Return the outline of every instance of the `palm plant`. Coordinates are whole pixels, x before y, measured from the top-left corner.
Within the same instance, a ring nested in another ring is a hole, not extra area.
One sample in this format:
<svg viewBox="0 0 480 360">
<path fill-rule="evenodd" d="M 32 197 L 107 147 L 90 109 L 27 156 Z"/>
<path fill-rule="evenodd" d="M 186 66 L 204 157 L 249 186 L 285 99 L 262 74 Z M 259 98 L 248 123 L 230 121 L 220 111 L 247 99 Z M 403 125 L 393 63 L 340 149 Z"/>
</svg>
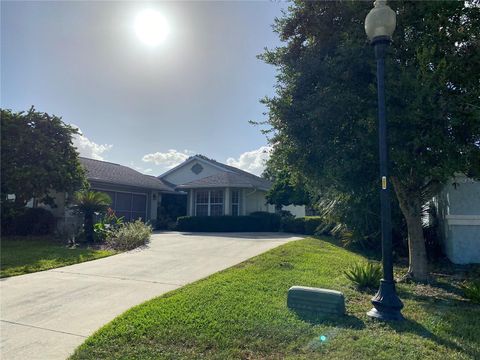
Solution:
<svg viewBox="0 0 480 360">
<path fill-rule="evenodd" d="M 344 272 L 345 276 L 352 282 L 356 285 L 357 288 L 361 290 L 368 289 L 372 289 L 376 287 L 379 283 L 382 277 L 382 269 L 380 264 L 369 262 L 365 263 L 358 263 L 353 265 Z"/>
<path fill-rule="evenodd" d="M 106 211 L 108 207 L 111 203 L 111 199 L 106 193 L 87 190 L 76 192 L 75 197 L 75 207 L 76 211 L 84 215 L 84 229 L 87 242 L 93 242 L 94 236 L 94 226 L 93 221 L 95 213 L 100 213 Z"/>
</svg>

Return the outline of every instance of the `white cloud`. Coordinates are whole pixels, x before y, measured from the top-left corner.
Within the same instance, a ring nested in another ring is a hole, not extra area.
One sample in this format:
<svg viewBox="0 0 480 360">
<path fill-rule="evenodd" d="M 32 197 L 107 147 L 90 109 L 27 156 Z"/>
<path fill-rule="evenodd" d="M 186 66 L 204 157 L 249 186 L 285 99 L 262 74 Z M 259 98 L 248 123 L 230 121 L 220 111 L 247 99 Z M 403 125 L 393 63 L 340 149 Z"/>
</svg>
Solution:
<svg viewBox="0 0 480 360">
<path fill-rule="evenodd" d="M 150 168 L 146 168 L 146 169 L 140 166 L 136 166 L 133 162 L 130 162 L 130 167 L 144 174 L 149 175 L 154 170 Z"/>
<path fill-rule="evenodd" d="M 74 125 L 71 126 L 78 128 L 80 134 L 74 135 L 73 139 L 73 144 L 77 149 L 80 155 L 81 156 L 98 160 L 104 160 L 102 154 L 109 151 L 114 146 L 110 144 L 98 144 L 92 141 L 88 138 L 82 133 L 81 129 Z"/>
<path fill-rule="evenodd" d="M 174 149 L 171 149 L 164 153 L 160 152 L 152 153 L 144 155 L 142 159 L 145 162 L 151 162 L 164 168 L 168 169 L 172 168 L 177 165 L 184 161 L 195 153 L 189 150 L 178 151 Z"/>
<path fill-rule="evenodd" d="M 236 167 L 248 172 L 252 173 L 256 175 L 261 175 L 265 168 L 265 162 L 269 159 L 272 148 L 269 146 L 263 146 L 258 149 L 242 153 L 238 159 L 232 158 L 228 158 L 226 162 L 228 165 Z"/>
</svg>

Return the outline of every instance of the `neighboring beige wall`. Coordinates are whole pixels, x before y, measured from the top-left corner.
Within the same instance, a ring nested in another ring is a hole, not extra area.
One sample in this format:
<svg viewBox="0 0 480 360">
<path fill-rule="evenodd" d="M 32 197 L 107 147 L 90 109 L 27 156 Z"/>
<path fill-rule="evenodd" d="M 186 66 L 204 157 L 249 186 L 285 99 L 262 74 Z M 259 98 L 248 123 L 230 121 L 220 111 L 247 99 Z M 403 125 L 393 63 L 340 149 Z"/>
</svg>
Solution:
<svg viewBox="0 0 480 360">
<path fill-rule="evenodd" d="M 275 213 L 275 205 L 267 204 L 266 197 L 266 192 L 261 190 L 256 190 L 256 191 L 249 189 L 243 189 L 246 193 L 246 213 L 247 215 L 253 212 L 258 211 L 266 211 L 271 213 Z M 288 206 L 283 206 L 281 210 L 286 210 L 291 212 L 295 217 L 305 217 L 305 206 L 300 206 L 290 205 Z"/>
<path fill-rule="evenodd" d="M 220 173 L 225 171 L 218 168 L 208 163 L 197 160 L 195 160 L 176 170 L 169 174 L 164 177 L 165 180 L 176 185 L 184 184 L 192 181 L 200 179 Z M 196 174 L 190 169 L 197 164 L 201 165 L 204 169 L 198 174 Z"/>
<path fill-rule="evenodd" d="M 241 189 L 241 200 L 240 215 L 248 215 L 253 212 L 262 211 L 273 213 L 275 213 L 275 205 L 267 204 L 266 197 L 266 191 L 260 190 L 256 190 L 249 188 Z M 298 206 L 290 205 L 283 207 L 283 210 L 288 210 L 296 217 L 305 217 L 305 206 Z M 195 212 L 194 210 L 195 202 L 194 200 L 195 196 L 195 190 L 188 190 L 188 199 L 187 212 L 190 216 L 194 216 Z M 230 209 L 230 200 L 229 195 L 225 195 L 225 206 Z M 230 192 L 224 189 L 225 193 Z M 205 190 L 211 190 L 210 188 Z"/>
<path fill-rule="evenodd" d="M 284 206 L 283 205 L 282 210 L 288 211 L 293 215 L 296 217 L 305 217 L 305 206 L 287 205 L 289 206 Z"/>
</svg>

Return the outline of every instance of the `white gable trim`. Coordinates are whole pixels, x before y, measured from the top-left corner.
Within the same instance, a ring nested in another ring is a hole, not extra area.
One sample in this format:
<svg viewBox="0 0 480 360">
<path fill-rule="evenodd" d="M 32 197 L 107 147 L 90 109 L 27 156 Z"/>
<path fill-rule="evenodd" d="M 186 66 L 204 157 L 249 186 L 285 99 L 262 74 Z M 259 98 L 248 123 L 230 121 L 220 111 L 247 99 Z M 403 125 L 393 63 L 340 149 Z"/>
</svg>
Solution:
<svg viewBox="0 0 480 360">
<path fill-rule="evenodd" d="M 231 170 L 229 170 L 210 161 L 204 159 L 195 155 L 178 165 L 159 176 L 157 177 L 159 178 L 163 178 L 172 173 L 184 167 L 192 162 L 196 160 L 205 164 L 207 164 L 216 168 L 224 172 L 235 173 Z"/>
</svg>

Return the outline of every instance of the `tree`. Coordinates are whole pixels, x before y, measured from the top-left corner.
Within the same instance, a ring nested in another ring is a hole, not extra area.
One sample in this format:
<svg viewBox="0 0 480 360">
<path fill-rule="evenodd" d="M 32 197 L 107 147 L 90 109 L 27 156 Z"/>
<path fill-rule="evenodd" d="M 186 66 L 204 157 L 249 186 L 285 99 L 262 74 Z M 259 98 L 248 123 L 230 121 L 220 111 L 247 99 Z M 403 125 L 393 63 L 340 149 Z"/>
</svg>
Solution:
<svg viewBox="0 0 480 360">
<path fill-rule="evenodd" d="M 67 192 L 72 193 L 82 187 L 85 181 L 84 171 L 79 161 L 77 152 L 72 143 L 72 136 L 78 133 L 76 129 L 64 123 L 59 117 L 45 113 L 37 112 L 33 107 L 27 112 L 13 112 L 9 110 L 1 109 L 1 192 L 2 204 L 6 203 L 7 195 L 14 194 L 16 206 L 24 207 L 31 198 L 36 198 L 45 203 L 53 204 L 53 200 L 49 195 L 50 191 Z"/>
<path fill-rule="evenodd" d="M 112 201 L 110 197 L 106 193 L 87 190 L 83 190 L 75 193 L 75 202 L 74 209 L 78 212 L 84 215 L 84 228 L 86 240 L 90 243 L 94 241 L 94 217 L 95 213 L 100 213 L 105 212 L 108 208 Z"/>
<path fill-rule="evenodd" d="M 306 188 L 306 185 L 299 176 L 295 176 L 291 173 L 285 170 L 281 170 L 273 176 L 273 185 L 266 195 L 267 202 L 274 205 L 280 210 L 282 206 L 286 206 L 291 204 L 296 205 L 309 205 L 310 203 L 311 196 Z"/>
<path fill-rule="evenodd" d="M 387 120 L 389 124 L 390 179 L 408 228 L 409 262 L 408 276 L 421 281 L 426 280 L 428 273 L 421 217 L 423 205 L 450 179 L 458 172 L 477 177 L 480 171 L 480 89 L 478 75 L 480 71 L 480 10 L 478 1 L 467 2 L 451 1 L 434 2 L 396 1 L 390 4 L 397 13 L 397 27 L 387 58 Z M 320 188 L 333 188 L 348 195 L 364 194 L 379 186 L 378 171 L 378 139 L 376 121 L 376 80 L 373 53 L 364 33 L 364 19 L 371 7 L 371 3 L 350 1 L 332 2 L 311 2 L 295 1 L 282 18 L 275 20 L 275 30 L 285 45 L 273 50 L 266 50 L 260 58 L 278 68 L 276 96 L 262 100 L 269 108 L 270 142 L 274 145 L 273 156 L 281 159 Z"/>
</svg>

